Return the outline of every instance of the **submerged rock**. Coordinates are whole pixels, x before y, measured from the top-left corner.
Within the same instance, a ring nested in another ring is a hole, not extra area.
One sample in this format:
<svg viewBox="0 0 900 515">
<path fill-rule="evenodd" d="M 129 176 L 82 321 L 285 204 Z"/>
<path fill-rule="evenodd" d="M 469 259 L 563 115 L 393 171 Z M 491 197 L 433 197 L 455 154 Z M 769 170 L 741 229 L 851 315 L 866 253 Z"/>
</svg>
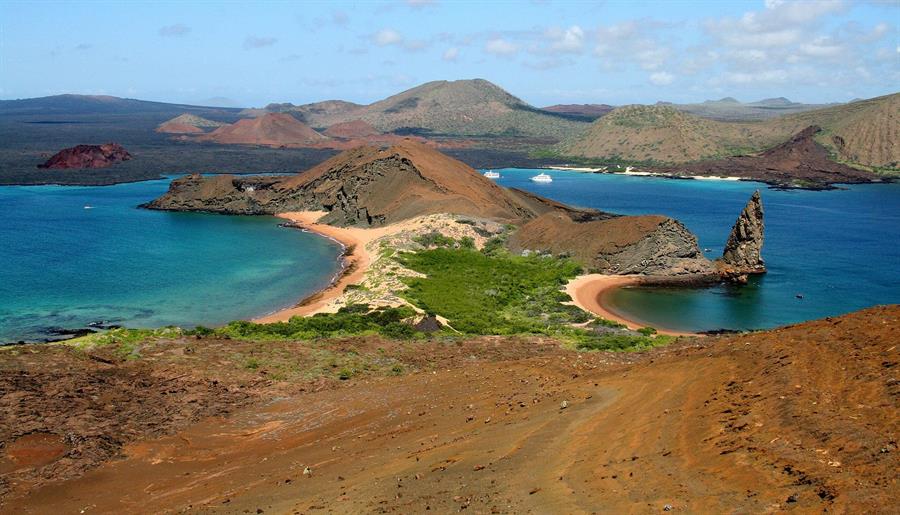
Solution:
<svg viewBox="0 0 900 515">
<path fill-rule="evenodd" d="M 761 256 L 761 251 L 764 240 L 764 231 L 763 208 L 759 191 L 756 190 L 740 214 L 730 233 L 721 261 L 726 274 L 731 277 L 745 280 L 747 274 L 760 274 L 766 272 L 765 264 Z"/>
</svg>

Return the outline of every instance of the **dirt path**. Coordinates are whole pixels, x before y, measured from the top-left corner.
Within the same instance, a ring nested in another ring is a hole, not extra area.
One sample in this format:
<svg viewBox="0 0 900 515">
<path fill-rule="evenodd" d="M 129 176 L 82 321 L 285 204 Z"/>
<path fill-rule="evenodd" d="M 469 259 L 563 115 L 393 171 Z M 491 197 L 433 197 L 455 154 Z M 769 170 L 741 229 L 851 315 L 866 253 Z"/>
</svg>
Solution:
<svg viewBox="0 0 900 515">
<path fill-rule="evenodd" d="M 208 419 L 173 436 L 127 445 L 125 459 L 110 462 L 76 480 L 44 487 L 25 498 L 10 500 L 17 513 L 142 513 L 190 510 L 221 513 L 398 512 L 449 512 L 466 508 L 482 513 L 661 512 L 667 505 L 678 512 L 756 512 L 794 508 L 804 511 L 880 511 L 893 509 L 900 500 L 896 471 L 900 465 L 897 373 L 900 308 L 894 307 L 746 336 L 689 340 L 644 354 L 577 354 L 557 350 L 541 356 L 490 362 L 474 359 L 453 367 L 339 389 L 298 395 L 240 411 L 226 419 Z"/>
</svg>

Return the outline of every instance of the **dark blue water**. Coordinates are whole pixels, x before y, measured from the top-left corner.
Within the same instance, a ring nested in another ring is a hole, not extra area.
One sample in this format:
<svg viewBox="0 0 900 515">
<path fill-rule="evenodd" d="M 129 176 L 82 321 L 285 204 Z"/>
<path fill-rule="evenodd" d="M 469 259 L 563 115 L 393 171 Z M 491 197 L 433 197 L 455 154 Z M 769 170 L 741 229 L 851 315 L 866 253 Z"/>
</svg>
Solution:
<svg viewBox="0 0 900 515">
<path fill-rule="evenodd" d="M 900 184 L 847 186 L 846 190 L 816 192 L 768 190 L 763 183 L 685 180 L 549 171 L 555 182 L 540 185 L 529 180 L 538 170 L 505 169 L 498 184 L 525 189 L 566 203 L 624 214 L 665 214 L 681 221 L 698 236 L 701 248 L 710 248 L 709 258 L 720 257 L 732 224 L 755 188 L 761 190 L 765 213 L 766 239 L 763 254 L 770 272 L 743 287 L 721 286 L 703 289 L 643 288 L 623 288 L 610 297 L 614 310 L 654 325 L 678 330 L 741 329 L 764 328 L 840 314 L 878 304 L 900 303 Z"/>
<path fill-rule="evenodd" d="M 327 285 L 339 266 L 340 247 L 332 241 L 296 230 L 278 227 L 277 219 L 269 217 L 246 217 L 150 211 L 135 208 L 167 191 L 168 179 L 102 187 L 0 187 L 0 342 L 47 338 L 47 327 L 78 328 L 96 320 L 136 327 L 214 325 L 264 314 L 282 308 Z"/>
</svg>

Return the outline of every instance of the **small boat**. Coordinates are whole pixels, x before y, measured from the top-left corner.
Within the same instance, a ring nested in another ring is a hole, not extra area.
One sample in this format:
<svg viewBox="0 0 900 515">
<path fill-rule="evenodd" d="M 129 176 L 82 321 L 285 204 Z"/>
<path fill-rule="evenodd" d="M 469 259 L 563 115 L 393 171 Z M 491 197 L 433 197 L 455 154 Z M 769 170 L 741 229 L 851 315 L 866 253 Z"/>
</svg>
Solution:
<svg viewBox="0 0 900 515">
<path fill-rule="evenodd" d="M 93 206 L 89 205 L 86 205 L 85 204 L 84 209 L 88 210 L 89 209 L 93 209 Z"/>
<path fill-rule="evenodd" d="M 489 179 L 498 179 L 501 177 L 500 173 L 491 170 L 487 170 L 489 171 L 484 172 L 483 176 Z"/>
<path fill-rule="evenodd" d="M 536 182 L 548 183 L 552 182 L 552 178 L 548 174 L 542 173 L 536 176 L 535 176 L 530 179 L 531 181 Z"/>
</svg>

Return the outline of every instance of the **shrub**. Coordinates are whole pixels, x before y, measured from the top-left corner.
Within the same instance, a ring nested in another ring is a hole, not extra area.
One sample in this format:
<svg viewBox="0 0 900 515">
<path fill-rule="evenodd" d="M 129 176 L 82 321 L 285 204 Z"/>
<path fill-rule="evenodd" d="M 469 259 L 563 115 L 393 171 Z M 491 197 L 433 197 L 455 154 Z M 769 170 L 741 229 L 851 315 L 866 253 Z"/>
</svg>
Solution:
<svg viewBox="0 0 900 515">
<path fill-rule="evenodd" d="M 422 235 L 414 237 L 412 240 L 426 248 L 439 247 L 451 247 L 455 245 L 457 241 L 452 238 L 445 236 L 439 232 L 433 230 L 432 232 Z"/>
<path fill-rule="evenodd" d="M 657 333 L 656 329 L 652 327 L 643 327 L 637 330 L 637 331 L 643 335 L 645 336 L 649 336 L 653 335 Z"/>
<path fill-rule="evenodd" d="M 620 329 L 626 328 L 627 326 L 621 323 L 611 320 L 606 319 L 601 317 L 598 317 L 594 319 L 593 323 L 598 326 L 613 328 Z"/>
</svg>

